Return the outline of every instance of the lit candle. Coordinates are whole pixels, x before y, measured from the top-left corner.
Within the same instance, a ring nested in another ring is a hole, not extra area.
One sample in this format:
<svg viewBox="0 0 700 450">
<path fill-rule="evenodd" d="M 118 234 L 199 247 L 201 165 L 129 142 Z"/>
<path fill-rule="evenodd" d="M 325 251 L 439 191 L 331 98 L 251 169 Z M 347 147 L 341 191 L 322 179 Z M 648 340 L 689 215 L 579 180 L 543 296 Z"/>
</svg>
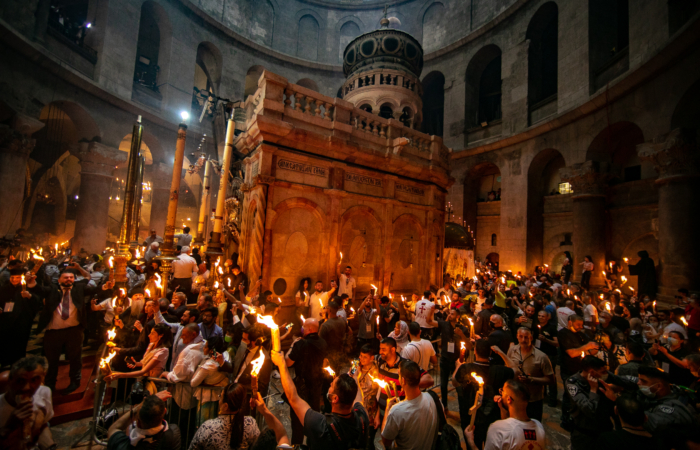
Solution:
<svg viewBox="0 0 700 450">
<path fill-rule="evenodd" d="M 381 379 L 375 378 L 370 375 L 369 375 L 371 380 L 375 383 L 381 388 L 379 389 L 384 389 L 387 395 L 390 396 L 390 394 L 388 388 L 388 383 L 385 381 Z"/>
<path fill-rule="evenodd" d="M 22 292 L 26 292 L 26 282 L 24 274 L 22 274 L 21 277 Z"/>
<path fill-rule="evenodd" d="M 473 379 L 478 383 L 479 387 L 475 400 L 474 405 L 470 408 L 469 413 L 471 415 L 470 424 L 473 428 L 475 421 L 476 417 L 476 413 L 479 407 L 481 406 L 483 398 L 483 390 L 484 382 L 482 377 L 478 376 L 475 372 L 470 372 Z"/>
<path fill-rule="evenodd" d="M 686 319 L 684 318 L 686 317 L 681 317 L 681 321 L 686 328 L 688 325 L 688 323 Z"/>
<path fill-rule="evenodd" d="M 267 326 L 271 330 L 271 334 L 273 347 L 273 351 L 278 352 L 281 350 L 280 333 L 278 325 L 274 321 L 273 316 L 262 316 L 259 314 L 257 315 L 258 323 L 262 324 Z"/>
<path fill-rule="evenodd" d="M 251 367 L 252 365 L 251 374 L 251 389 L 254 397 L 257 398 L 258 385 L 257 381 L 258 375 L 264 362 L 265 358 L 264 354 L 261 349 L 260 356 L 256 359 L 251 361 Z"/>
<path fill-rule="evenodd" d="M 460 362 L 464 362 L 465 359 L 466 347 L 464 342 L 461 342 L 460 353 L 460 358 L 459 356 Z"/>
<path fill-rule="evenodd" d="M 653 311 L 655 315 L 657 311 L 656 310 L 656 303 L 657 303 L 655 299 L 653 302 Z"/>
<path fill-rule="evenodd" d="M 335 373 L 333 369 L 330 367 L 324 367 L 323 370 L 325 370 L 330 376 L 334 378 L 335 377 Z"/>
</svg>

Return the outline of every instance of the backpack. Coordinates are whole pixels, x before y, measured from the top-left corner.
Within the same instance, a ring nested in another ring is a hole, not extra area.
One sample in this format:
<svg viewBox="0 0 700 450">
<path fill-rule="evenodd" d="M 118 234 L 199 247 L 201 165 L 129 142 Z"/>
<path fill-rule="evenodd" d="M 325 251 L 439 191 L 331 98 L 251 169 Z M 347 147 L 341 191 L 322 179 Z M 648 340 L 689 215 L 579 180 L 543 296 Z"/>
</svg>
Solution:
<svg viewBox="0 0 700 450">
<path fill-rule="evenodd" d="M 438 426 L 436 435 L 434 441 L 433 450 L 452 450 L 461 448 L 460 437 L 453 427 L 447 423 L 443 408 L 439 398 L 433 391 L 428 391 L 435 404 L 438 416 Z"/>
</svg>

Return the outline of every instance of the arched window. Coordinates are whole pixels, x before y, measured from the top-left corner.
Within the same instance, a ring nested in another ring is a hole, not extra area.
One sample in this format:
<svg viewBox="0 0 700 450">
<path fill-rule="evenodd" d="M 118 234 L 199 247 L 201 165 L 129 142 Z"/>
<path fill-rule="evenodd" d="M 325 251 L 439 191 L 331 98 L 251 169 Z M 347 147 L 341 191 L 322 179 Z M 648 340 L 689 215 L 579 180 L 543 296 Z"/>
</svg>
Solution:
<svg viewBox="0 0 700 450">
<path fill-rule="evenodd" d="M 155 108 L 160 108 L 163 94 L 168 91 L 161 92 L 161 87 L 166 85 L 170 55 L 171 28 L 169 20 L 163 7 L 153 1 L 145 1 L 141 7 L 134 76 L 134 88 L 132 92 L 132 99 Z"/>
<path fill-rule="evenodd" d="M 318 59 L 318 55 L 319 25 L 316 19 L 311 15 L 307 14 L 300 18 L 298 25 L 297 48 L 297 56 L 304 59 L 315 61 Z"/>
<path fill-rule="evenodd" d="M 402 113 L 399 119 L 405 127 L 413 128 L 414 122 L 414 115 L 412 110 L 408 107 L 404 107 L 402 111 Z"/>
<path fill-rule="evenodd" d="M 438 49 L 443 43 L 446 37 L 447 27 L 444 26 L 445 14 L 446 10 L 443 4 L 439 2 L 435 2 L 427 9 L 423 17 L 423 48 L 426 53 Z"/>
<path fill-rule="evenodd" d="M 391 105 L 387 103 L 380 105 L 379 116 L 384 118 L 387 119 L 392 119 L 394 118 L 393 113 L 393 109 Z"/>
<path fill-rule="evenodd" d="M 343 62 L 344 52 L 346 47 L 353 39 L 361 34 L 359 26 L 355 23 L 351 21 L 347 21 L 340 29 L 339 42 L 339 61 Z"/>
<path fill-rule="evenodd" d="M 465 121 L 467 130 L 478 127 L 485 127 L 501 119 L 501 49 L 494 45 L 487 45 L 478 51 L 474 56 L 467 67 L 465 96 Z"/>
<path fill-rule="evenodd" d="M 423 83 L 424 94 L 423 97 L 423 116 L 422 131 L 428 135 L 443 136 L 444 120 L 444 90 L 445 78 L 442 73 L 436 71 L 430 73 L 424 78 Z"/>
<path fill-rule="evenodd" d="M 497 236 L 495 233 L 491 235 L 491 246 L 495 247 L 496 245 L 497 247 Z"/>
<path fill-rule="evenodd" d="M 677 31 L 692 17 L 700 10 L 700 0 L 668 0 L 669 35 L 673 35 Z"/>
<path fill-rule="evenodd" d="M 209 115 L 213 115 L 213 108 L 215 104 L 208 102 L 210 96 L 217 97 L 221 74 L 222 59 L 220 51 L 211 43 L 205 42 L 198 45 L 195 67 L 193 93 L 192 110 L 195 114 L 200 115 L 203 105 L 207 105 Z"/>
<path fill-rule="evenodd" d="M 92 24 L 88 22 L 89 0 L 51 0 L 50 4 L 48 25 L 54 30 L 64 36 L 73 43 L 80 46 L 84 46 L 85 37 L 90 31 Z"/>
<path fill-rule="evenodd" d="M 530 40 L 528 51 L 528 96 L 529 118 L 530 124 L 536 123 L 543 118 L 556 113 L 558 70 L 558 13 L 556 3 L 548 2 L 541 7 L 533 17 L 528 27 L 526 38 Z"/>
<path fill-rule="evenodd" d="M 629 67 L 629 23 L 628 0 L 589 0 L 589 62 L 591 93 L 593 93 L 615 78 L 627 71 Z"/>
<path fill-rule="evenodd" d="M 244 98 L 255 93 L 258 87 L 258 81 L 264 70 L 264 67 L 259 65 L 255 65 L 250 67 L 246 75 L 245 81 Z"/>
<path fill-rule="evenodd" d="M 303 79 L 298 80 L 296 84 L 300 86 L 302 86 L 314 91 L 318 92 L 319 90 L 318 86 L 316 82 L 312 80 L 307 78 L 303 78 Z"/>
</svg>

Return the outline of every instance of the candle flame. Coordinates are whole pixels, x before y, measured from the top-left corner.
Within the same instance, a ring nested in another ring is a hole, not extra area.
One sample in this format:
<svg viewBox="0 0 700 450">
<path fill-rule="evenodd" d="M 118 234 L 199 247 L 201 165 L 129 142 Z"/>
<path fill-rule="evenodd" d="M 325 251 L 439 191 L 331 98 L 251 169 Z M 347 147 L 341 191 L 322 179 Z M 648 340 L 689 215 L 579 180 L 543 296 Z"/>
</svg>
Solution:
<svg viewBox="0 0 700 450">
<path fill-rule="evenodd" d="M 21 277 L 21 284 L 24 286 L 26 286 L 26 282 L 24 274 L 22 274 Z"/>
<path fill-rule="evenodd" d="M 140 256 L 140 252 L 138 248 L 136 248 L 135 253 L 135 257 L 136 259 L 140 259 L 141 255 Z"/>
<path fill-rule="evenodd" d="M 252 369 L 251 372 L 251 376 L 256 377 L 257 377 L 260 371 L 265 359 L 265 354 L 261 351 L 259 357 L 251 362 Z"/>
<path fill-rule="evenodd" d="M 656 307 L 656 303 L 657 303 L 655 299 L 653 302 L 653 306 L 654 310 Z"/>
<path fill-rule="evenodd" d="M 606 276 L 606 272 L 604 271 L 602 271 L 603 276 L 605 277 Z"/>
<path fill-rule="evenodd" d="M 111 340 L 115 339 L 117 333 L 116 332 L 116 328 L 112 328 L 114 329 L 107 331 L 108 340 L 112 341 Z"/>
<path fill-rule="evenodd" d="M 217 267 L 219 268 L 217 270 L 220 275 L 223 275 L 223 271 L 221 267 Z"/>
<path fill-rule="evenodd" d="M 36 259 L 43 261 L 45 261 L 45 259 L 43 257 L 36 254 L 31 255 Z"/>
<path fill-rule="evenodd" d="M 621 276 L 621 279 L 624 285 L 627 281 L 627 278 L 625 276 Z"/>
<path fill-rule="evenodd" d="M 378 291 L 377 287 L 375 285 L 371 284 L 371 286 L 375 291 L 376 292 Z"/>
<path fill-rule="evenodd" d="M 120 296 L 122 296 L 126 295 L 126 292 L 124 288 L 120 288 L 119 290 Z"/>
<path fill-rule="evenodd" d="M 115 296 L 112 300 L 111 304 L 112 308 L 115 308 L 116 304 L 116 301 L 118 297 Z"/>
<path fill-rule="evenodd" d="M 342 260 L 343 256 L 342 252 L 339 252 L 341 260 Z"/>
<path fill-rule="evenodd" d="M 151 298 L 151 294 L 149 289 L 147 288 L 144 290 L 147 298 Z"/>
<path fill-rule="evenodd" d="M 567 296 L 570 296 L 570 289 L 567 289 Z"/>
<path fill-rule="evenodd" d="M 474 324 L 473 323 L 472 318 L 468 317 L 468 321 L 469 321 L 471 327 L 472 325 L 472 328 Z"/>
<path fill-rule="evenodd" d="M 376 320 L 377 325 L 379 325 L 379 315 L 378 317 L 377 315 Z"/>
<path fill-rule="evenodd" d="M 230 289 L 231 283 L 231 281 L 230 277 L 227 281 L 227 285 Z"/>
<path fill-rule="evenodd" d="M 623 259 L 625 263 L 626 263 L 630 260 L 626 257 L 624 258 Z"/>
<path fill-rule="evenodd" d="M 584 358 L 585 356 L 585 352 L 582 351 L 581 354 L 581 358 Z"/>
<path fill-rule="evenodd" d="M 687 327 L 688 326 L 688 322 L 686 321 L 685 317 L 681 317 L 681 321 L 684 325 L 685 326 Z"/>
<path fill-rule="evenodd" d="M 478 384 L 480 387 L 484 385 L 484 381 L 483 378 L 477 375 L 476 372 L 471 372 L 471 375 Z"/>
<path fill-rule="evenodd" d="M 461 350 L 466 350 L 466 347 L 464 342 L 461 342 Z"/>
<path fill-rule="evenodd" d="M 629 286 L 628 287 L 633 293 L 635 290 L 633 287 Z"/>
<path fill-rule="evenodd" d="M 609 303 L 606 303 L 606 308 L 609 313 L 611 311 L 611 307 Z"/>
<path fill-rule="evenodd" d="M 335 373 L 331 367 L 324 367 L 323 370 L 327 371 L 331 376 L 331 377 L 335 377 Z"/>
<path fill-rule="evenodd" d="M 108 365 L 112 359 L 116 356 L 116 352 L 111 352 L 108 357 L 104 358 L 101 358 L 99 367 L 103 369 L 107 368 Z"/>
<path fill-rule="evenodd" d="M 114 257 L 113 256 L 109 256 L 111 257 L 108 260 L 108 264 L 111 270 L 113 267 L 113 261 Z"/>
<path fill-rule="evenodd" d="M 219 285 L 218 281 L 215 281 L 214 286 L 215 289 L 218 289 Z"/>
<path fill-rule="evenodd" d="M 350 307 L 351 312 L 352 312 L 354 315 L 355 311 L 353 307 Z"/>
<path fill-rule="evenodd" d="M 278 325 L 275 323 L 273 317 L 268 315 L 269 316 L 261 316 L 259 313 L 257 316 L 257 321 L 262 324 L 272 329 L 278 329 Z"/>
<path fill-rule="evenodd" d="M 381 379 L 375 378 L 370 375 L 369 375 L 372 381 L 378 385 L 382 388 L 386 390 L 388 387 L 388 383 L 385 381 Z"/>
<path fill-rule="evenodd" d="M 306 320 L 303 315 L 300 315 L 300 319 L 302 323 L 302 325 L 305 321 Z"/>
<path fill-rule="evenodd" d="M 604 299 L 604 294 L 600 294 L 599 298 L 602 300 Z"/>
</svg>

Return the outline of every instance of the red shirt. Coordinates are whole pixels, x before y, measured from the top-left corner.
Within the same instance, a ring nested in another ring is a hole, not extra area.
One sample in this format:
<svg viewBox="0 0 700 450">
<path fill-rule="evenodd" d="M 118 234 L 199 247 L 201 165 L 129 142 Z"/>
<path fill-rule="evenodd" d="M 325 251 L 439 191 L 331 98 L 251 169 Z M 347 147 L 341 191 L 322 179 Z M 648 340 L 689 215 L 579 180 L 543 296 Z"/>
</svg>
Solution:
<svg viewBox="0 0 700 450">
<path fill-rule="evenodd" d="M 694 308 L 690 305 L 686 305 L 685 312 L 688 319 L 688 328 L 695 330 L 700 330 L 700 310 Z"/>
</svg>

